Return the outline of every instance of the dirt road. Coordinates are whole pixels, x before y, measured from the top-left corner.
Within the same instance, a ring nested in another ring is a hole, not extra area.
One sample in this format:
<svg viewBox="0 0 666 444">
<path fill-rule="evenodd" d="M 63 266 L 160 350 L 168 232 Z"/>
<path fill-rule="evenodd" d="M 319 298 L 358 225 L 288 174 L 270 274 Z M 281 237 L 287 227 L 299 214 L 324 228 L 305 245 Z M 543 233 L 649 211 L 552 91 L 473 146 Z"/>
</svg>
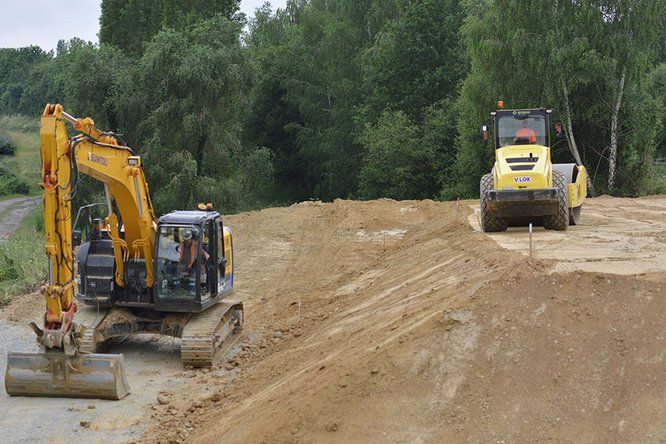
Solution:
<svg viewBox="0 0 666 444">
<path fill-rule="evenodd" d="M 148 337 L 138 337 L 108 350 L 110 352 L 122 352 L 125 356 L 129 370 L 128 375 L 134 394 L 123 402 L 32 398 L 11 398 L 5 392 L 3 383 L 0 389 L 0 404 L 3 413 L 0 417 L 0 433 L 3 437 L 3 442 L 48 443 L 82 440 L 90 442 L 125 442 L 138 438 L 142 432 L 142 426 L 150 416 L 149 406 L 155 401 L 160 391 L 178 389 L 183 385 L 177 380 L 183 372 L 179 362 L 179 346 L 168 340 L 158 340 Z M 29 320 L 37 322 L 43 311 L 43 302 L 41 297 L 30 295 L 0 313 L 0 327 L 3 331 L 0 346 L 0 366 L 5 369 L 7 351 L 37 351 L 33 333 L 26 328 Z"/>
<path fill-rule="evenodd" d="M 133 386 L 140 389 L 124 404 L 110 402 L 77 400 L 10 398 L 4 391 L 4 377 L 0 389 L 0 434 L 5 442 L 70 442 L 77 439 L 90 439 L 97 442 L 123 442 L 140 436 L 142 423 L 146 420 L 146 409 L 156 398 L 160 390 L 178 388 L 180 383 L 171 379 L 171 375 L 182 375 L 182 369 L 178 362 L 179 347 L 171 341 L 143 337 L 128 340 L 120 346 L 131 366 L 130 375 Z M 43 314 L 43 299 L 34 294 L 24 296 L 0 311 L 0 328 L 2 332 L 0 344 L 0 368 L 5 369 L 7 351 L 37 351 L 34 335 L 27 327 L 29 321 L 40 323 L 40 318 Z M 0 238 L 7 238 L 16 230 L 21 222 L 40 201 L 41 197 L 22 197 L 0 201 Z"/>
<path fill-rule="evenodd" d="M 590 199 L 584 208 L 583 217 L 580 225 L 573 227 L 566 233 L 548 232 L 540 228 L 535 229 L 533 248 L 534 257 L 538 259 L 553 259 L 558 261 L 552 272 L 582 271 L 629 275 L 666 271 L 666 250 L 663 245 L 666 240 L 666 197 L 661 196 L 641 199 L 624 199 L 605 197 Z M 511 228 L 508 233 L 490 234 L 491 238 L 504 248 L 526 254 L 529 250 L 529 236 L 525 228 Z M 475 230 L 480 230 L 475 212 L 469 219 Z M 472 208 L 478 211 L 478 203 L 473 203 Z"/>
<path fill-rule="evenodd" d="M 0 238 L 7 238 L 19 227 L 20 223 L 38 204 L 41 199 L 40 197 L 19 197 L 16 198 L 0 201 Z"/>
<path fill-rule="evenodd" d="M 9 416 L 0 419 L 0 433 L 18 429 L 12 436 L 28 441 L 43 436 L 31 424 L 58 408 L 55 418 L 44 425 L 55 430 L 56 439 L 132 440 L 141 435 L 143 441 L 242 442 L 502 442 L 544 441 L 573 442 L 663 442 L 666 438 L 666 377 L 664 319 L 666 307 L 662 261 L 666 252 L 666 220 L 661 197 L 631 200 L 606 198 L 590 200 L 582 225 L 565 234 L 536 232 L 536 258 L 527 258 L 524 230 L 489 236 L 475 231 L 469 222 L 473 210 L 453 203 L 376 201 L 364 202 L 307 203 L 228 217 L 236 238 L 236 296 L 245 301 L 247 313 L 242 350 L 211 372 L 180 371 L 174 351 L 158 342 L 119 344 L 109 351 L 126 353 L 135 393 L 120 403 L 54 400 L 48 404 L 0 396 L 0 406 L 11 405 Z M 10 326 L 17 347 L 26 321 L 35 314 L 31 298 L 23 298 L 0 314 L 0 324 Z"/>
</svg>

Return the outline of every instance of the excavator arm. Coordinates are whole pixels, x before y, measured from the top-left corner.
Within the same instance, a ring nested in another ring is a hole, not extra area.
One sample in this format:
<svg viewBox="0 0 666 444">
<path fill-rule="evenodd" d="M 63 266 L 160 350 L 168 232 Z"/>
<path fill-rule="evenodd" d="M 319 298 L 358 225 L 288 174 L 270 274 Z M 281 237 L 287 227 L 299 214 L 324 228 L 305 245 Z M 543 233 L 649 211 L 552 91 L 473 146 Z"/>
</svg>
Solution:
<svg viewBox="0 0 666 444">
<path fill-rule="evenodd" d="M 71 202 L 80 173 L 89 176 L 104 184 L 109 212 L 106 221 L 113 244 L 116 267 L 115 283 L 124 288 L 124 269 L 128 260 L 145 259 L 146 269 L 146 287 L 153 287 L 153 255 L 155 239 L 156 223 L 147 185 L 139 156 L 134 155 L 131 149 L 122 145 L 114 134 L 99 131 L 90 118 L 78 119 L 66 113 L 60 105 L 47 105 L 41 120 L 40 138 L 42 147 L 42 186 L 44 190 L 44 218 L 46 234 L 46 252 L 50 265 L 49 284 L 43 288 L 47 309 L 44 328 L 47 337 L 55 329 L 61 330 L 63 325 L 69 326 L 74 311 L 73 306 L 74 284 L 73 280 L 72 217 Z M 53 334 L 53 340 L 47 340 L 44 346 L 66 348 L 67 344 L 59 340 L 61 336 Z M 67 135 L 65 122 L 69 122 L 79 134 L 70 139 Z"/>
<path fill-rule="evenodd" d="M 156 222 L 140 158 L 120 142 L 116 134 L 100 132 L 90 118 L 78 119 L 64 112 L 62 106 L 48 104 L 41 118 L 40 136 L 42 160 L 42 186 L 44 190 L 44 219 L 46 239 L 46 252 L 49 262 L 49 282 L 41 289 L 46 301 L 43 329 L 31 324 L 44 351 L 40 354 L 10 353 L 5 378 L 6 389 L 11 395 L 123 398 L 128 392 L 122 355 L 82 355 L 78 353 L 78 339 L 74 322 L 76 310 L 72 232 L 72 200 L 77 188 L 79 175 L 84 174 L 101 182 L 105 188 L 109 212 L 106 222 L 112 242 L 116 266 L 115 283 L 121 287 L 125 287 L 124 270 L 129 260 L 144 260 L 146 269 L 145 287 L 153 287 L 153 256 L 156 232 Z M 78 134 L 69 139 L 65 123 L 69 122 Z"/>
<path fill-rule="evenodd" d="M 71 204 L 72 170 L 67 133 L 64 125 L 58 125 L 56 118 L 44 116 L 41 122 L 40 136 L 42 160 L 42 186 L 44 190 L 44 215 L 46 244 L 45 248 L 49 263 L 49 282 L 41 289 L 46 301 L 46 308 L 43 331 L 32 325 L 38 336 L 38 341 L 47 349 L 62 348 L 71 356 L 75 351 L 75 343 L 70 333 L 76 308 L 73 300 L 74 290 L 74 267 L 72 245 L 72 230 L 71 226 L 72 212 Z"/>
<path fill-rule="evenodd" d="M 106 221 L 113 242 L 116 265 L 116 283 L 124 288 L 124 267 L 128 259 L 144 259 L 146 266 L 146 287 L 153 287 L 153 257 L 156 229 L 156 221 L 139 155 L 135 156 L 131 149 L 120 145 L 114 136 L 103 136 L 96 140 L 84 135 L 89 133 L 96 134 L 100 132 L 92 126 L 92 119 L 76 120 L 75 126 L 84 128 L 83 134 L 72 139 L 72 154 L 79 172 L 98 180 L 104 185 L 108 203 L 109 213 Z M 122 219 L 122 237 L 120 223 L 119 214 Z M 119 216 L 114 209 L 118 210 Z"/>
</svg>

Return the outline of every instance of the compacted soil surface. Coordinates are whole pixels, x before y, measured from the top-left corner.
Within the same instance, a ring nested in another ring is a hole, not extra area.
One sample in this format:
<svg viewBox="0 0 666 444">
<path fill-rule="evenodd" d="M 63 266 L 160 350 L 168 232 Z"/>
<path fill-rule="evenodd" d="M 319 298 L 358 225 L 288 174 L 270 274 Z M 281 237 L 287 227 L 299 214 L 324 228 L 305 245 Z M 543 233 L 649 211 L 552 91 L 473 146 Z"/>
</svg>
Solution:
<svg viewBox="0 0 666 444">
<path fill-rule="evenodd" d="M 76 437 L 102 441 L 203 442 L 666 442 L 666 279 L 666 198 L 622 199 L 603 197 L 586 201 L 581 224 L 564 233 L 535 230 L 530 258 L 528 230 L 520 228 L 489 236 L 478 231 L 474 202 L 440 203 L 431 201 L 313 202 L 226 217 L 235 234 L 236 297 L 245 302 L 246 320 L 240 343 L 212 370 L 182 369 L 178 363 L 178 341 L 148 337 L 130 338 L 107 351 L 126 355 L 133 393 L 122 402 L 9 398 L 0 391 L 0 432 L 11 441 L 69 441 Z M 39 315 L 43 304 L 38 296 L 28 295 L 15 301 L 0 314 L 0 326 L 5 331 L 0 350 L 30 347 L 31 335 L 24 325 Z"/>
</svg>

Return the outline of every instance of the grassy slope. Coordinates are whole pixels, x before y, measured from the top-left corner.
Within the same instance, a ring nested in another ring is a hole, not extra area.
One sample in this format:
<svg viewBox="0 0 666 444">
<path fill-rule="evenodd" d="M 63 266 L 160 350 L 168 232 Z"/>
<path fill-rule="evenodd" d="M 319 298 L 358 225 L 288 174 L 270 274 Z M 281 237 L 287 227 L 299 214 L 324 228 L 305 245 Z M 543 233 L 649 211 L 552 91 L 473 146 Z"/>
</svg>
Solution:
<svg viewBox="0 0 666 444">
<path fill-rule="evenodd" d="M 41 206 L 23 220 L 18 230 L 8 239 L 0 241 L 0 306 L 7 303 L 13 297 L 33 289 L 45 280 L 47 273 L 47 262 L 44 253 L 44 238 Z M 16 146 L 16 154 L 5 160 L 16 167 L 21 175 L 29 182 L 31 195 L 38 195 L 40 191 L 38 184 L 40 163 L 38 121 L 24 116 L 0 116 L 0 128 L 11 137 Z M 0 214 L 0 220 L 10 215 L 8 210 Z M 17 196 L 1 196 L 2 200 Z"/>
<path fill-rule="evenodd" d="M 23 220 L 18 230 L 8 239 L 0 241 L 0 306 L 6 304 L 15 296 L 26 293 L 35 289 L 46 280 L 47 272 L 47 261 L 44 252 L 44 239 L 41 206 Z"/>
<path fill-rule="evenodd" d="M 17 168 L 19 174 L 26 179 L 30 186 L 30 194 L 33 195 L 39 194 L 40 190 L 38 183 L 40 174 L 40 157 L 38 119 L 29 117 L 28 116 L 0 116 L 0 130 L 8 135 L 12 140 L 17 148 L 14 156 L 1 156 L 3 160 L 9 163 Z M 2 196 L 0 199 L 5 199 L 17 196 Z"/>
</svg>

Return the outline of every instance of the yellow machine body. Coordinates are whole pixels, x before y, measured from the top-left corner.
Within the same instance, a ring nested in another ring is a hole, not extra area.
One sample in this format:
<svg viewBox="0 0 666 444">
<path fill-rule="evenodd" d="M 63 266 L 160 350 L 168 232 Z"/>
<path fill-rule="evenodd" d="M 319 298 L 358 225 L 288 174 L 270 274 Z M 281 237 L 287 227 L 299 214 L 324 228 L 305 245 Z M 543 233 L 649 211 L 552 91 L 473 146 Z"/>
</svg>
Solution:
<svg viewBox="0 0 666 444">
<path fill-rule="evenodd" d="M 114 338 L 143 333 L 173 336 L 181 339 L 181 360 L 185 366 L 211 367 L 242 330 L 243 302 L 227 300 L 233 291 L 234 275 L 232 230 L 223 224 L 221 215 L 209 204 L 201 204 L 198 211 L 173 211 L 156 221 L 141 160 L 115 133 L 99 131 L 90 118 L 78 119 L 66 113 L 60 105 L 47 105 L 41 118 L 40 130 L 46 252 L 49 262 L 49 281 L 42 289 L 46 307 L 42 326 L 31 323 L 42 351 L 36 353 L 8 353 L 5 387 L 9 395 L 121 399 L 129 393 L 123 355 L 94 354 L 99 346 Z M 72 227 L 82 210 L 98 204 L 82 206 L 75 218 L 72 212 L 72 202 L 80 175 L 91 177 L 104 185 L 108 214 L 105 219 L 89 219 L 93 226 L 85 242 L 80 244 L 83 232 Z M 72 138 L 67 137 L 66 123 L 78 131 Z M 73 260 L 76 245 L 77 268 Z"/>
<path fill-rule="evenodd" d="M 557 164 L 551 164 L 550 148 L 537 145 L 513 145 L 496 150 L 496 161 L 493 170 L 495 189 L 500 190 L 515 190 L 549 188 L 553 187 L 553 167 L 557 168 Z M 587 195 L 587 172 L 584 166 L 570 165 L 577 170 L 574 175 L 575 179 L 567 184 L 567 207 L 572 208 L 580 207 L 584 202 Z M 533 169 L 529 171 L 513 171 L 510 166 L 533 165 Z M 527 162 L 516 162 L 508 163 L 506 159 L 522 159 Z M 539 158 L 535 164 L 526 161 L 532 158 Z"/>
<path fill-rule="evenodd" d="M 511 145 L 497 150 L 495 166 L 493 170 L 494 176 L 495 189 L 500 190 L 514 190 L 529 189 L 550 188 L 553 186 L 552 179 L 552 164 L 550 161 L 550 150 L 548 147 L 536 145 Z M 529 166 L 533 167 L 530 171 L 514 170 L 511 168 L 517 166 Z M 525 162 L 516 162 L 517 159 L 523 159 Z M 535 162 L 529 162 L 533 159 L 539 159 Z M 506 160 L 511 159 L 511 164 Z"/>
<path fill-rule="evenodd" d="M 551 160 L 550 125 L 550 110 L 542 109 L 514 110 L 501 110 L 492 113 L 494 124 L 495 163 L 491 172 L 482 177 L 480 189 L 481 223 L 483 231 L 504 231 L 510 226 L 524 226 L 531 223 L 555 230 L 566 230 L 571 225 L 577 224 L 580 219 L 581 208 L 587 195 L 587 173 L 583 165 L 571 164 L 553 164 Z M 487 127 L 485 127 L 486 141 L 489 137 Z"/>
</svg>

